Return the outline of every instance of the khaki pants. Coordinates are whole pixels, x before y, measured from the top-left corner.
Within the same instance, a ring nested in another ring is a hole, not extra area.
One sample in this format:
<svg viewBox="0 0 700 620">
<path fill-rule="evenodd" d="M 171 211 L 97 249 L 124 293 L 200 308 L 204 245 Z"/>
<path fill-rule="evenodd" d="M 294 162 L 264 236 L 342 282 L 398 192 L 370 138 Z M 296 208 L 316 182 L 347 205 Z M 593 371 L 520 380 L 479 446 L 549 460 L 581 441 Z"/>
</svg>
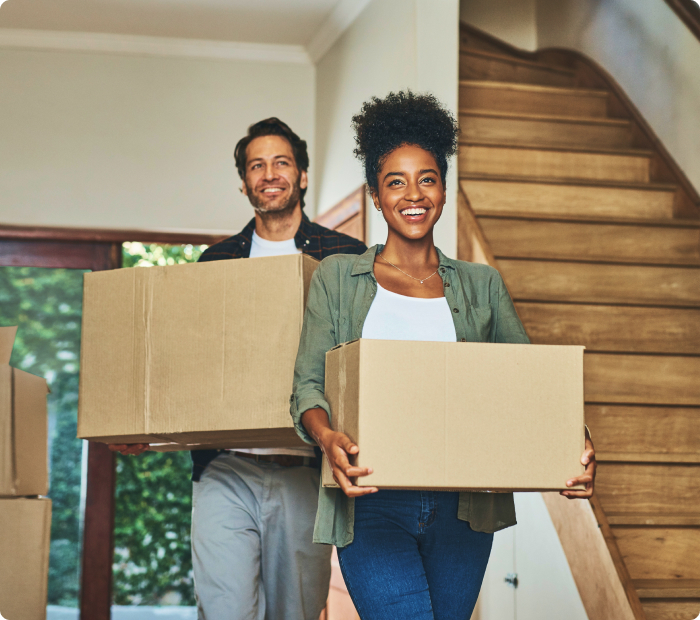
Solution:
<svg viewBox="0 0 700 620">
<path fill-rule="evenodd" d="M 231 453 L 223 453 L 208 465 L 199 482 L 193 482 L 192 544 L 195 585 L 200 620 L 317 620 L 327 600 L 329 586 L 331 546 L 311 543 L 318 499 L 319 471 L 310 467 L 288 467 L 237 457 Z"/>
</svg>

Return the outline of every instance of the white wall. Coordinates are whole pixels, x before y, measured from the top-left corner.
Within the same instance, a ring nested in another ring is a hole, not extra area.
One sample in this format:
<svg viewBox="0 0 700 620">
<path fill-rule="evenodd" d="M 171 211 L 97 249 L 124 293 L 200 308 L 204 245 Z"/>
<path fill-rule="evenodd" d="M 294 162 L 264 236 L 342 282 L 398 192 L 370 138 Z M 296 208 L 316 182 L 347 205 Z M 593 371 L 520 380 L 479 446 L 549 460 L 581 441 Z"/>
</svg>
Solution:
<svg viewBox="0 0 700 620">
<path fill-rule="evenodd" d="M 700 43 L 666 3 L 655 0 L 537 0 L 537 27 L 538 47 L 563 47 L 577 50 L 587 55 L 609 72 L 625 91 L 696 188 L 700 190 L 700 75 L 698 68 Z"/>
<path fill-rule="evenodd" d="M 319 212 L 327 210 L 364 182 L 362 167 L 353 155 L 354 141 L 350 125 L 352 116 L 359 111 L 363 102 L 373 96 L 383 97 L 391 91 L 410 88 L 418 92 L 430 91 L 452 110 L 457 111 L 458 42 L 458 0 L 373 0 L 317 64 L 316 125 L 316 166 L 315 181 Z M 456 256 L 456 175 L 452 169 L 448 177 L 448 203 L 435 232 L 436 244 L 449 255 Z M 378 213 L 370 209 L 368 241 L 372 244 L 386 240 L 386 226 Z"/>
<path fill-rule="evenodd" d="M 314 160 L 314 65 L 273 62 L 171 58 L 111 54 L 0 49 L 0 224 L 86 227 L 237 231 L 253 216 L 249 203 L 238 191 L 240 184 L 232 156 L 235 144 L 251 123 L 271 115 L 279 116 L 309 143 L 312 165 Z"/>
<path fill-rule="evenodd" d="M 494 537 L 494 545 L 480 596 L 480 620 L 543 620 L 548 619 L 589 620 L 574 581 L 566 557 L 540 493 L 515 493 L 515 500 L 518 525 L 496 533 Z M 504 581 L 507 574 L 518 574 L 518 587 L 514 588 Z"/>
<path fill-rule="evenodd" d="M 537 50 L 537 27 L 536 12 L 537 0 L 462 0 L 460 4 L 460 19 L 495 36 L 519 48 L 532 51 Z"/>
</svg>

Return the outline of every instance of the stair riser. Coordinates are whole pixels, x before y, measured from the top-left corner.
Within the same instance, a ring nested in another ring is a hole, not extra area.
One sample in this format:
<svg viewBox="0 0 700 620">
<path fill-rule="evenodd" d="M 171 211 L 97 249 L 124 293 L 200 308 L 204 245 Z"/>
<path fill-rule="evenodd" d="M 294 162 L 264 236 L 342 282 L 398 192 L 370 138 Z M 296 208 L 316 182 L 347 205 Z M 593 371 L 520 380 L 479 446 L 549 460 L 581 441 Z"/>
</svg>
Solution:
<svg viewBox="0 0 700 620">
<path fill-rule="evenodd" d="M 648 157 L 592 153 L 499 147 L 468 146 L 464 144 L 459 151 L 459 169 L 461 173 L 518 176 L 526 176 L 632 182 L 648 182 L 650 162 Z"/>
<path fill-rule="evenodd" d="M 674 192 L 667 191 L 541 183 L 521 183 L 516 181 L 480 180 L 461 180 L 461 185 L 467 196 L 472 207 L 477 215 L 514 212 L 571 217 L 604 217 L 670 219 L 673 215 Z"/>
<path fill-rule="evenodd" d="M 668 453 L 671 459 L 674 455 L 692 454 L 700 455 L 700 409 L 690 408 L 642 407 L 605 405 L 585 405 L 586 422 L 590 429 L 598 452 L 650 454 Z"/>
<path fill-rule="evenodd" d="M 481 217 L 479 221 L 495 257 L 559 259 L 571 259 L 593 261 L 609 261 L 687 265 L 700 265 L 700 229 L 681 229 L 664 227 L 607 225 L 603 224 L 569 223 Z"/>
<path fill-rule="evenodd" d="M 600 305 L 519 303 L 515 306 L 533 344 L 566 345 L 584 345 L 588 351 L 610 351 L 648 353 L 693 354 L 700 355 L 700 310 L 632 307 Z"/>
<path fill-rule="evenodd" d="M 459 90 L 459 109 L 475 109 L 518 113 L 549 114 L 567 116 L 577 116 L 598 118 L 605 117 L 607 113 L 607 98 L 593 95 L 575 94 L 557 94 L 549 92 L 532 92 L 510 89 L 499 86 L 487 87 L 466 85 L 462 84 Z"/>
<path fill-rule="evenodd" d="M 536 67 L 504 59 L 493 59 L 467 53 L 460 53 L 459 68 L 460 79 L 488 80 L 534 84 L 549 86 L 574 86 L 574 76 L 568 73 Z"/>
<path fill-rule="evenodd" d="M 632 579 L 700 579 L 700 528 L 668 528 L 658 527 L 648 528 L 626 527 L 614 527 L 613 532 Z"/>
<path fill-rule="evenodd" d="M 660 601 L 646 600 L 642 602 L 644 611 L 646 616 L 646 620 L 685 620 L 697 617 L 698 610 L 700 610 L 700 598 L 685 601 L 681 600 L 668 600 Z"/>
<path fill-rule="evenodd" d="M 629 148 L 632 142 L 632 133 L 629 125 L 541 120 L 521 118 L 511 118 L 465 115 L 460 115 L 460 125 L 463 138 L 467 140 L 480 141 L 502 144 L 535 144 L 547 146 L 569 147 L 612 148 Z"/>
<path fill-rule="evenodd" d="M 700 268 L 655 267 L 624 265 L 605 265 L 601 264 L 508 260 L 497 262 L 512 296 L 517 301 L 572 302 L 598 304 L 625 304 L 700 307 Z"/>
<path fill-rule="evenodd" d="M 700 497 L 700 467 L 691 465 L 659 465 L 599 463 L 597 472 L 596 492 L 606 513 L 633 513 L 655 515 L 677 514 L 698 515 L 698 497 Z"/>
</svg>

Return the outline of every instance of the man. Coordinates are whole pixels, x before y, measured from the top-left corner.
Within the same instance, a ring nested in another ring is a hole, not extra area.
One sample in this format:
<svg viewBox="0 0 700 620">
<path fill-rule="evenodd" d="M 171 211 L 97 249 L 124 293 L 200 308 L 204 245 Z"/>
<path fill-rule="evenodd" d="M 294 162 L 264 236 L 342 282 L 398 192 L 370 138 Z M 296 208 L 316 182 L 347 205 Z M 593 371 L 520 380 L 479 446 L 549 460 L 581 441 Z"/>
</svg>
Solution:
<svg viewBox="0 0 700 620">
<path fill-rule="evenodd" d="M 320 455 L 310 448 L 258 449 L 227 451 L 207 450 L 193 451 L 193 499 L 192 542 L 195 583 L 200 620 L 317 620 L 325 604 L 330 576 L 330 547 L 311 543 L 319 487 Z M 255 212 L 254 218 L 240 233 L 210 247 L 200 256 L 200 261 L 220 260 L 299 253 L 305 253 L 319 260 L 336 253 L 362 254 L 367 248 L 360 241 L 310 222 L 303 211 L 307 182 L 308 157 L 306 145 L 286 124 L 276 118 L 269 118 L 250 126 L 247 134 L 235 147 L 235 161 L 242 183 L 241 191 L 247 196 Z M 146 444 L 110 446 L 125 453 L 137 454 L 146 449 Z"/>
</svg>

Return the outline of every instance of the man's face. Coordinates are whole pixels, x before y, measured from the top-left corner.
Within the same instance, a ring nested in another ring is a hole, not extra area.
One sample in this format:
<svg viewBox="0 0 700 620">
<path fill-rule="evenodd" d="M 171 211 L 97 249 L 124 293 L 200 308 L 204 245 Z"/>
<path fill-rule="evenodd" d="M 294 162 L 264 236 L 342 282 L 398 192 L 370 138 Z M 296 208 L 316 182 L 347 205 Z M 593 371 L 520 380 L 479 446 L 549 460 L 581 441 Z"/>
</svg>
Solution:
<svg viewBox="0 0 700 620">
<path fill-rule="evenodd" d="M 256 211 L 261 214 L 281 214 L 294 209 L 299 202 L 301 189 L 308 187 L 307 172 L 298 170 L 290 143 L 285 138 L 275 135 L 256 138 L 249 143 L 246 150 L 246 172 L 242 190 Z"/>
</svg>

